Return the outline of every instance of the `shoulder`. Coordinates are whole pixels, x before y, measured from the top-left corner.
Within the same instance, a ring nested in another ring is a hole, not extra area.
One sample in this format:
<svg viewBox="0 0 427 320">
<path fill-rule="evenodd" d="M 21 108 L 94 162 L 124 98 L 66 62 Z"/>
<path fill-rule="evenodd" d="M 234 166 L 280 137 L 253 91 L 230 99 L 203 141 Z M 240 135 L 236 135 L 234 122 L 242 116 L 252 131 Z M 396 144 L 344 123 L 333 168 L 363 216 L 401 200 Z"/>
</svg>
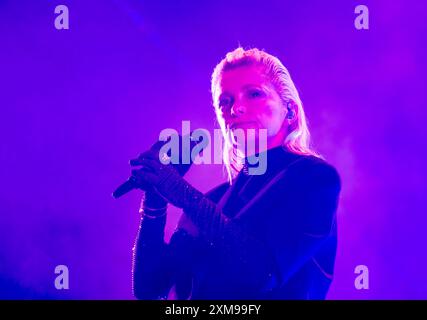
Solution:
<svg viewBox="0 0 427 320">
<path fill-rule="evenodd" d="M 299 156 L 296 160 L 295 159 L 283 173 L 286 178 L 293 181 L 293 183 L 299 185 L 307 187 L 312 186 L 334 188 L 339 192 L 341 188 L 341 178 L 336 168 L 325 160 L 314 156 Z"/>
<path fill-rule="evenodd" d="M 329 234 L 331 230 L 338 206 L 339 196 L 341 189 L 341 179 L 335 167 L 323 159 L 312 156 L 301 156 L 295 161 L 291 163 L 281 177 L 280 191 L 282 204 L 290 212 L 299 212 L 295 217 L 295 222 L 301 230 L 310 234 L 321 235 Z"/>
</svg>

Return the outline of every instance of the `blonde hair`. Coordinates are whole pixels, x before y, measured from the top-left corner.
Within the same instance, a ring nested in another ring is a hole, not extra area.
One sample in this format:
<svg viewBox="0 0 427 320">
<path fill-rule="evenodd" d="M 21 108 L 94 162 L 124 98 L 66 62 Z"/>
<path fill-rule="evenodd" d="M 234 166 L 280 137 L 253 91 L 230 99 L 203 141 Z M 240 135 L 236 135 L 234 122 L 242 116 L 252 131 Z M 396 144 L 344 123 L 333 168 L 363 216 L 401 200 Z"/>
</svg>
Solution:
<svg viewBox="0 0 427 320">
<path fill-rule="evenodd" d="M 213 102 L 217 118 L 224 140 L 223 158 L 229 181 L 231 183 L 233 178 L 240 170 L 242 166 L 241 159 L 236 154 L 236 150 L 231 133 L 226 127 L 219 106 L 219 92 L 218 87 L 223 73 L 227 71 L 241 66 L 256 65 L 260 65 L 264 67 L 265 71 L 283 102 L 284 108 L 291 100 L 298 110 L 295 114 L 296 119 L 290 125 L 289 132 L 283 142 L 283 147 L 293 153 L 304 155 L 310 155 L 322 157 L 310 148 L 310 134 L 302 103 L 297 90 L 287 69 L 278 58 L 256 48 L 245 50 L 240 47 L 226 54 L 225 58 L 217 64 L 213 72 L 211 82 L 211 90 Z"/>
</svg>

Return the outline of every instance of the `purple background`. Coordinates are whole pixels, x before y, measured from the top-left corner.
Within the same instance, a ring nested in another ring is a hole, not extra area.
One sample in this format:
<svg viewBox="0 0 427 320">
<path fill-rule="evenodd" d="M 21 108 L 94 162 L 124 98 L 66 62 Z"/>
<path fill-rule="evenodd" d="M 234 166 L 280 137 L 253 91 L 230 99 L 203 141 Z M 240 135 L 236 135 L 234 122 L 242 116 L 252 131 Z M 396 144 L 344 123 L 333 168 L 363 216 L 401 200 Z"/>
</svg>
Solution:
<svg viewBox="0 0 427 320">
<path fill-rule="evenodd" d="M 262 48 L 279 57 L 289 69 L 300 92 L 310 123 L 315 146 L 341 173 L 343 184 L 339 213 L 339 242 L 334 281 L 328 297 L 332 299 L 427 299 L 427 263 L 425 139 L 426 133 L 426 42 L 421 40 L 426 34 L 427 8 L 419 1 L 208 1 L 0 1 L 0 132 L 1 136 L 0 153 L 0 298 L 101 299 L 131 299 L 131 252 L 139 221 L 138 209 L 141 192 L 134 192 L 116 201 L 110 194 L 129 174 L 128 160 L 149 147 L 158 137 L 160 130 L 168 127 L 180 129 L 182 120 L 191 120 L 192 129 L 202 127 L 211 131 L 217 127 L 210 99 L 210 76 L 214 67 L 226 53 L 238 46 Z M 189 182 L 205 192 L 225 180 L 221 165 L 193 166 L 187 177 Z M 354 26 L 354 7 L 363 3 L 370 8 L 370 30 L 357 31 Z M 57 291 L 54 286 L 54 267 L 61 264 L 68 265 L 70 272 L 70 290 Z M 70 30 L 54 29 L 54 7 L 60 4 L 68 5 L 70 12 Z M 370 272 L 370 290 L 356 290 L 354 268 L 361 264 L 367 265 Z M 170 210 L 166 237 L 169 238 L 181 211 Z"/>
</svg>

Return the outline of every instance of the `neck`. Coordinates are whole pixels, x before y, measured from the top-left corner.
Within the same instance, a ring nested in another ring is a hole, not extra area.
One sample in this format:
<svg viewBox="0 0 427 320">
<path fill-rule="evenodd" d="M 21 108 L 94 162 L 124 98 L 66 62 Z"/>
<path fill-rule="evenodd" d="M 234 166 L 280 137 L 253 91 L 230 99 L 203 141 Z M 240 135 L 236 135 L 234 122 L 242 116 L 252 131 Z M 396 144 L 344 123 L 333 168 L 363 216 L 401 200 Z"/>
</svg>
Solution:
<svg viewBox="0 0 427 320">
<path fill-rule="evenodd" d="M 247 157 L 255 155 L 277 147 L 282 146 L 283 142 L 283 140 L 282 139 L 278 139 L 277 136 L 272 139 L 268 139 L 266 145 L 260 145 L 259 143 L 255 143 L 255 147 L 253 148 L 254 147 L 249 148 L 248 146 L 243 146 L 247 149 L 243 151 L 243 147 L 238 147 L 240 146 L 236 147 L 244 154 L 244 157 Z"/>
</svg>

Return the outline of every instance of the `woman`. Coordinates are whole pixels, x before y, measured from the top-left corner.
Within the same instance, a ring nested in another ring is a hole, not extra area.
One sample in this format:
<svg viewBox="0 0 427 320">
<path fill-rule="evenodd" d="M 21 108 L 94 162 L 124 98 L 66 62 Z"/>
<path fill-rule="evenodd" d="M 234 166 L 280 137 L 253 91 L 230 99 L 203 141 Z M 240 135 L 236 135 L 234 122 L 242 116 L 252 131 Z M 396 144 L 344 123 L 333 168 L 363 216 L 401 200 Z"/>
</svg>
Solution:
<svg viewBox="0 0 427 320">
<path fill-rule="evenodd" d="M 324 299 L 331 284 L 336 250 L 336 213 L 340 188 L 339 173 L 309 148 L 309 133 L 301 101 L 288 71 L 277 58 L 257 49 L 246 50 L 239 48 L 228 54 L 215 68 L 212 78 L 212 96 L 217 116 L 225 141 L 224 155 L 229 181 L 204 194 L 190 185 L 175 168 L 160 162 L 158 152 L 149 150 L 131 163 L 142 167 L 132 170 L 132 174 L 141 186 L 150 186 L 142 202 L 143 215 L 134 250 L 133 276 L 134 294 L 139 299 Z M 266 147 L 257 146 L 256 154 L 267 153 L 267 171 L 261 175 L 248 175 L 248 154 L 242 154 L 233 133 L 238 129 L 248 132 L 252 129 L 259 134 L 263 128 L 267 133 Z M 167 202 L 184 210 L 177 228 L 167 245 L 163 239 L 166 218 Z"/>
</svg>

